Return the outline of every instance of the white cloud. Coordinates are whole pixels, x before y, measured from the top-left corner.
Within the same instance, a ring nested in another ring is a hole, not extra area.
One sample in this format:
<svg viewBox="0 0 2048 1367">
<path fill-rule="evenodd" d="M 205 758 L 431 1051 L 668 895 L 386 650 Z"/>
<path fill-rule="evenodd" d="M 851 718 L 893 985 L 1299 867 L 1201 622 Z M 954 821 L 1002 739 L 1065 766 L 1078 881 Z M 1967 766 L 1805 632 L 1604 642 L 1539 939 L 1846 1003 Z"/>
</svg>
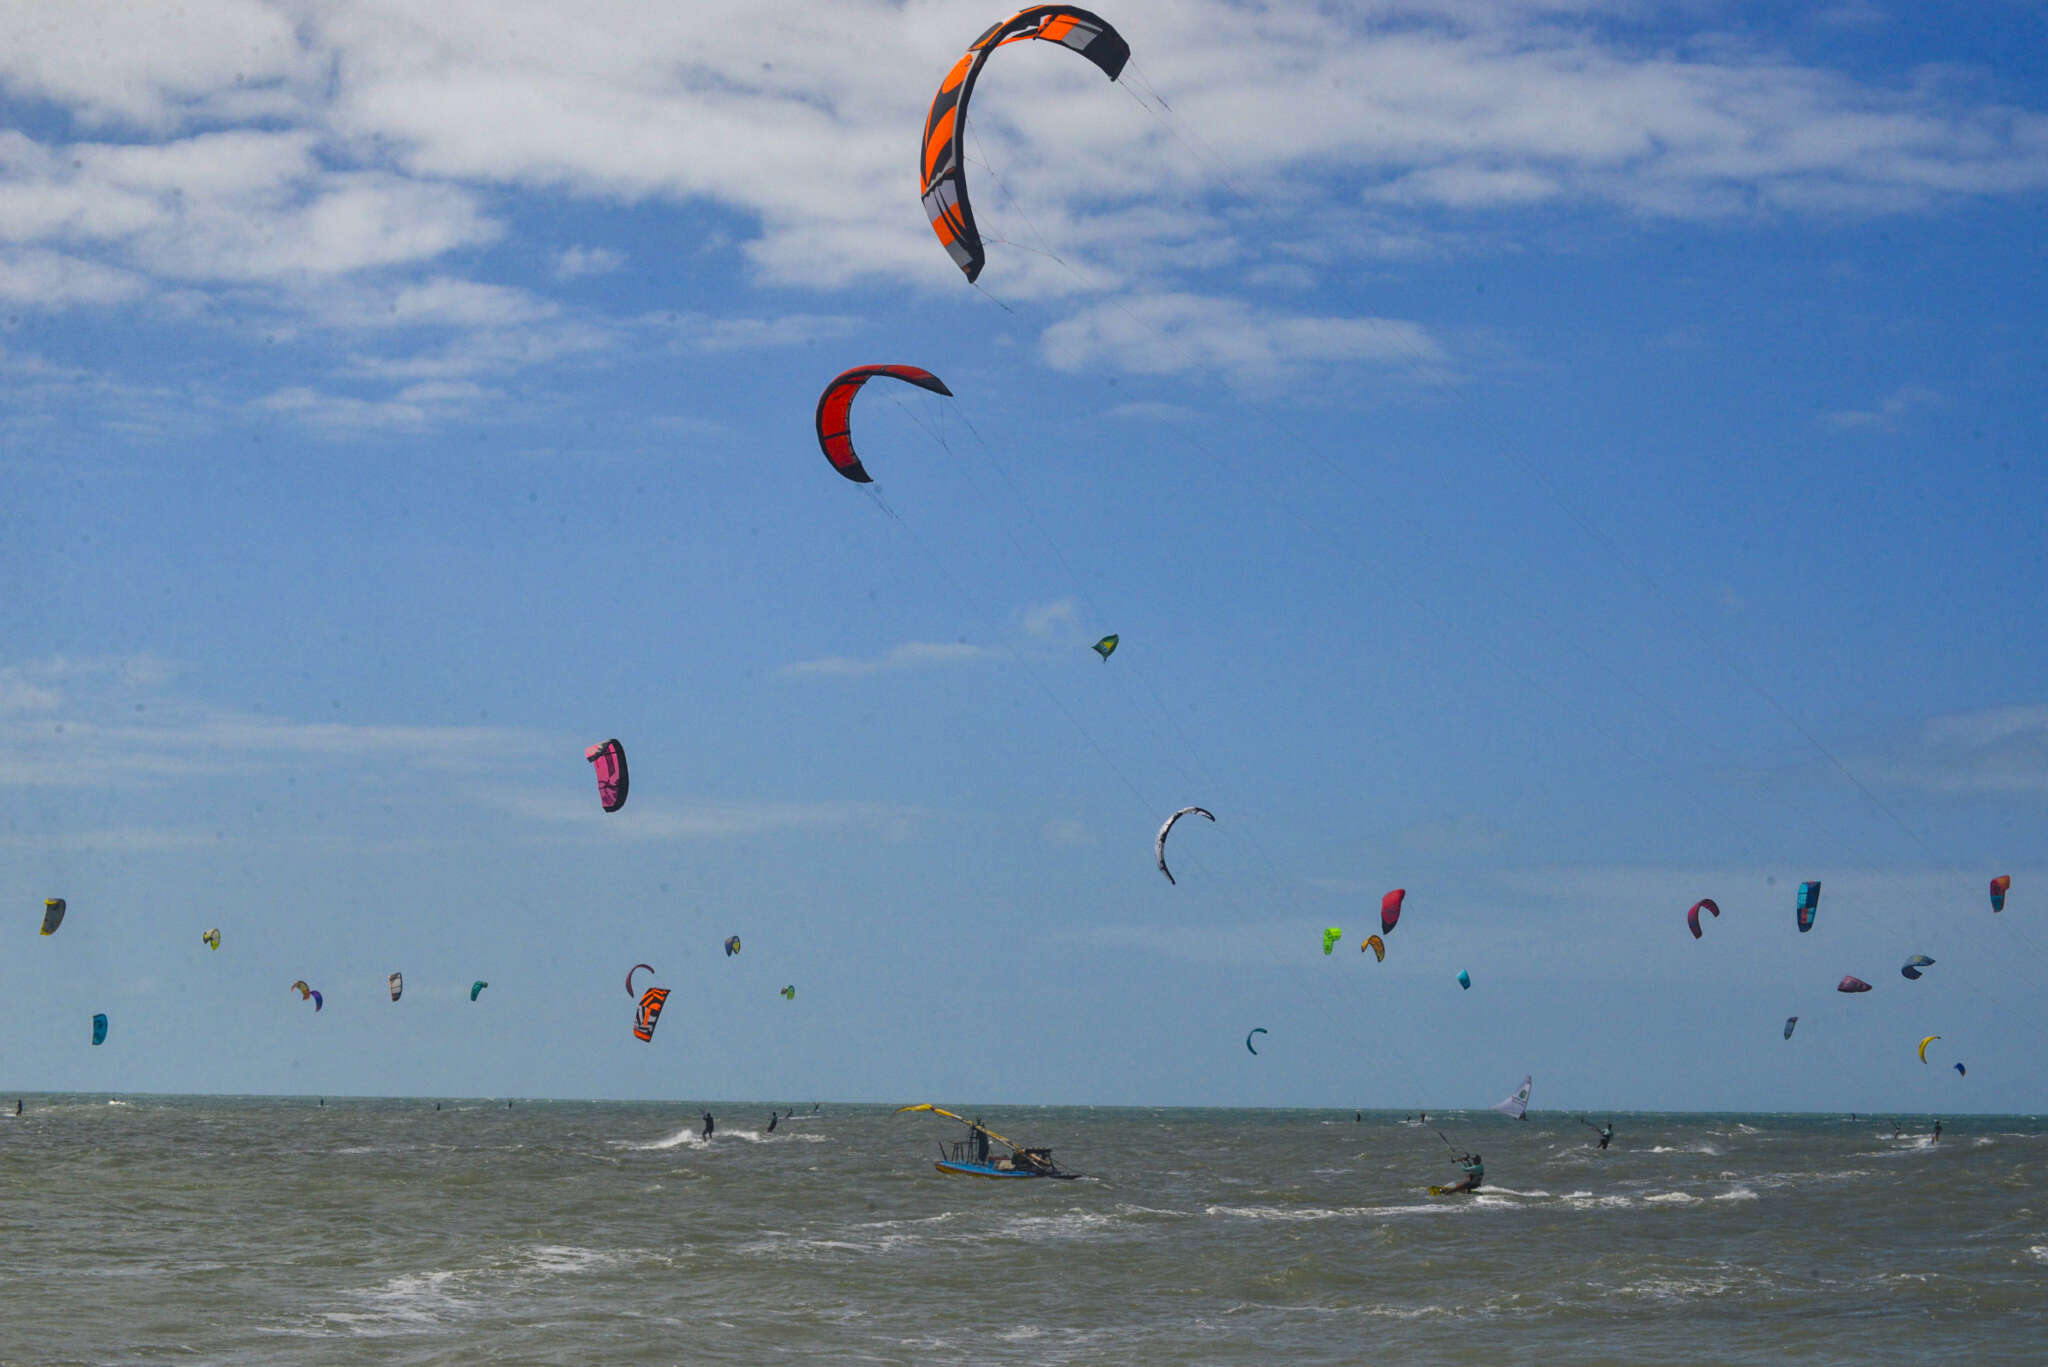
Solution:
<svg viewBox="0 0 2048 1367">
<path fill-rule="evenodd" d="M 134 273 L 58 252 L 36 249 L 0 250 L 0 300 L 12 304 L 55 309 L 77 305 L 108 304 L 131 300 L 146 291 L 146 282 Z"/>
<path fill-rule="evenodd" d="M 791 346 L 849 337 L 859 330 L 861 321 L 848 315 L 795 314 L 769 318 L 747 317 L 721 317 L 696 313 L 648 316 L 644 321 L 669 332 L 676 346 L 693 351 L 719 351 Z"/>
<path fill-rule="evenodd" d="M 1942 396 L 1936 391 L 1923 385 L 1907 384 L 1894 391 L 1871 409 L 1835 411 L 1822 415 L 1826 424 L 1840 430 L 1892 431 L 1899 420 L 1913 411 L 1938 404 Z"/>
<path fill-rule="evenodd" d="M 1023 615 L 1024 626 L 1031 635 L 1042 638 L 1050 637 L 1061 628 L 1071 628 L 1079 621 L 1078 607 L 1072 599 L 1062 599 L 1057 601 L 1028 608 Z"/>
<path fill-rule="evenodd" d="M 482 798 L 531 818 L 587 828 L 612 840 L 730 839 L 794 831 L 874 831 L 891 840 L 907 839 L 928 816 L 922 809 L 856 801 L 784 802 L 780 801 L 708 800 L 661 804 L 634 799 L 632 823 L 606 821 L 598 807 L 586 797 L 571 799 L 557 793 L 491 793 Z"/>
<path fill-rule="evenodd" d="M 1892 754 L 1870 762 L 1889 781 L 1937 792 L 2006 794 L 2048 793 L 2048 704 L 2025 704 L 1946 715 L 1926 721 L 1915 739 Z"/>
<path fill-rule="evenodd" d="M 886 672 L 897 672 L 1001 658 L 1001 652 L 965 643 L 909 642 L 895 647 L 879 658 L 831 657 L 793 663 L 778 671 L 787 676 L 863 677 Z"/>
<path fill-rule="evenodd" d="M 1196 410 L 1175 404 L 1152 401 L 1142 401 L 1119 404 L 1106 411 L 1105 416 L 1147 422 L 1195 423 L 1203 420 L 1203 415 Z"/>
<path fill-rule="evenodd" d="M 569 280 L 616 271 L 624 265 L 626 259 L 623 253 L 608 248 L 582 246 L 578 245 L 563 250 L 555 256 L 553 272 L 557 279 Z"/>
<path fill-rule="evenodd" d="M 1159 293 L 1096 304 L 1044 330 L 1041 349 L 1052 366 L 1071 371 L 1101 364 L 1148 375 L 1197 370 L 1218 372 L 1243 385 L 1270 385 L 1311 364 L 1363 364 L 1412 369 L 1440 366 L 1445 356 L 1435 340 L 1418 324 L 1392 319 L 1305 316 L 1259 309 L 1238 299 Z"/>
</svg>

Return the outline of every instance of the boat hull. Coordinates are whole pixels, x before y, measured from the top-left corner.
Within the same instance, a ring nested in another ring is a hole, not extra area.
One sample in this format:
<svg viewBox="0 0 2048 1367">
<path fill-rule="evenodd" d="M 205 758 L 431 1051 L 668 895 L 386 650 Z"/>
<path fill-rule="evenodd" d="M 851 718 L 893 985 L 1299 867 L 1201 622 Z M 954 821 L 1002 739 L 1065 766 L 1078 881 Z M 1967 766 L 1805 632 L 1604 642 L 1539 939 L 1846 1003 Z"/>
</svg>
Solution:
<svg viewBox="0 0 2048 1367">
<path fill-rule="evenodd" d="M 1030 1180 L 1043 1178 L 1070 1179 L 1076 1175 L 1065 1173 L 1044 1173 L 1012 1168 L 999 1168 L 991 1164 L 939 1160 L 933 1165 L 942 1174 L 1000 1180 Z"/>
</svg>

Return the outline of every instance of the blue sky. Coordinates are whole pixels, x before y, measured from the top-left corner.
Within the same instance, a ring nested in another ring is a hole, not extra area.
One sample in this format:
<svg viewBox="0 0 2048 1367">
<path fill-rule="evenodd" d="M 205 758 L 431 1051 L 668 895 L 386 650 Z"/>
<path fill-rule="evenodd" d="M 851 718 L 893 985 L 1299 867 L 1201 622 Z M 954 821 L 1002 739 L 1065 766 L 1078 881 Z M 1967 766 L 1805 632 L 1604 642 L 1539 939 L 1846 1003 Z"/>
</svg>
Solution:
<svg viewBox="0 0 2048 1367">
<path fill-rule="evenodd" d="M 77 3 L 0 14 L 0 508 L 12 556 L 0 608 L 0 905 L 11 907 L 0 1089 L 1483 1106 L 1535 1073 L 1537 1107 L 2036 1111 L 2043 1103 L 2048 670 L 2040 449 L 2048 416 L 2048 11 L 2008 2 L 1934 20 L 1908 5 L 1131 3 L 1109 12 L 1136 55 L 1119 84 L 1045 43 L 1004 48 L 975 94 L 970 178 L 990 265 L 970 289 L 927 228 L 911 160 L 936 80 L 997 13 L 958 3 L 697 7 L 193 3 L 177 12 Z M 877 361 L 932 368 L 954 400 L 876 381 L 852 418 L 872 489 L 836 478 L 811 431 L 817 392 L 840 369 Z M 624 969 L 644 960 L 675 993 L 652 1047 L 632 1041 Z M 617 735 L 630 751 L 630 804 L 602 815 L 582 748 Z M 1410 890 L 1384 965 L 1357 951 L 1391 886 Z M 1157 823 L 1192 802 L 1219 819 L 1175 831 L 1171 887 L 1150 857 Z M 1793 888 L 1825 882 L 1816 931 L 1793 930 Z M 1912 1045 L 1936 1031 L 1971 1075 L 1918 1063 Z M 1724 909 L 1694 943 L 1682 915 L 1702 895 Z M 48 895 L 72 905 L 57 937 L 33 934 Z M 326 994 L 317 1018 L 285 985 L 303 976 Z"/>
</svg>

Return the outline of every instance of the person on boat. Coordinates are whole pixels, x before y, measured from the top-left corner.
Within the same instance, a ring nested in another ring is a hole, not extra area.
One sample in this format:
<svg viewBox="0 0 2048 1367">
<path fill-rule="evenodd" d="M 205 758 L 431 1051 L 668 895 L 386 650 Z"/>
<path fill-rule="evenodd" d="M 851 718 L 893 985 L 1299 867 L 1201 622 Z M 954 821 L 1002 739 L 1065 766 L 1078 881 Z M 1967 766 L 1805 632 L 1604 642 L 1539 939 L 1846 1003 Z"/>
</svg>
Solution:
<svg viewBox="0 0 2048 1367">
<path fill-rule="evenodd" d="M 988 1133 L 982 1126 L 978 1116 L 972 1124 L 975 1135 L 975 1142 L 976 1162 L 986 1165 L 989 1161 L 990 1148 Z"/>
<path fill-rule="evenodd" d="M 1445 1194 L 1474 1191 L 1482 1184 L 1484 1177 L 1483 1161 L 1479 1153 L 1460 1154 L 1457 1160 L 1465 1175 L 1463 1182 L 1442 1189 Z"/>
<path fill-rule="evenodd" d="M 767 1129 L 770 1134 L 775 1131 L 778 1121 L 778 1113 L 771 1109 L 771 1114 Z"/>
<path fill-rule="evenodd" d="M 703 1126 L 701 1134 L 702 1139 L 707 1141 L 712 1137 L 715 1126 L 712 1114 L 708 1111 L 703 1114 Z"/>
<path fill-rule="evenodd" d="M 1608 1148 L 1614 1133 L 1614 1128 L 1611 1121 L 1606 1123 L 1599 1133 L 1599 1141 L 1598 1148 L 1603 1151 Z"/>
</svg>

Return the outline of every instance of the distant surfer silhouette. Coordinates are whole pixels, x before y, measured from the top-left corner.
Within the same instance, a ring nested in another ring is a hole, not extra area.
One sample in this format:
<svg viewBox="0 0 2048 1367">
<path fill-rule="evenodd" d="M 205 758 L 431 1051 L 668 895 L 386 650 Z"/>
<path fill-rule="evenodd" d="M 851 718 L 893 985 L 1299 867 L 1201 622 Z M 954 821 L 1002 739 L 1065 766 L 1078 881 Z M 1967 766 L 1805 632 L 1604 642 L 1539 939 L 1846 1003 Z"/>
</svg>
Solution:
<svg viewBox="0 0 2048 1367">
<path fill-rule="evenodd" d="M 707 1111 L 703 1116 L 702 1138 L 707 1141 L 713 1136 L 715 1124 L 712 1114 Z"/>
</svg>

